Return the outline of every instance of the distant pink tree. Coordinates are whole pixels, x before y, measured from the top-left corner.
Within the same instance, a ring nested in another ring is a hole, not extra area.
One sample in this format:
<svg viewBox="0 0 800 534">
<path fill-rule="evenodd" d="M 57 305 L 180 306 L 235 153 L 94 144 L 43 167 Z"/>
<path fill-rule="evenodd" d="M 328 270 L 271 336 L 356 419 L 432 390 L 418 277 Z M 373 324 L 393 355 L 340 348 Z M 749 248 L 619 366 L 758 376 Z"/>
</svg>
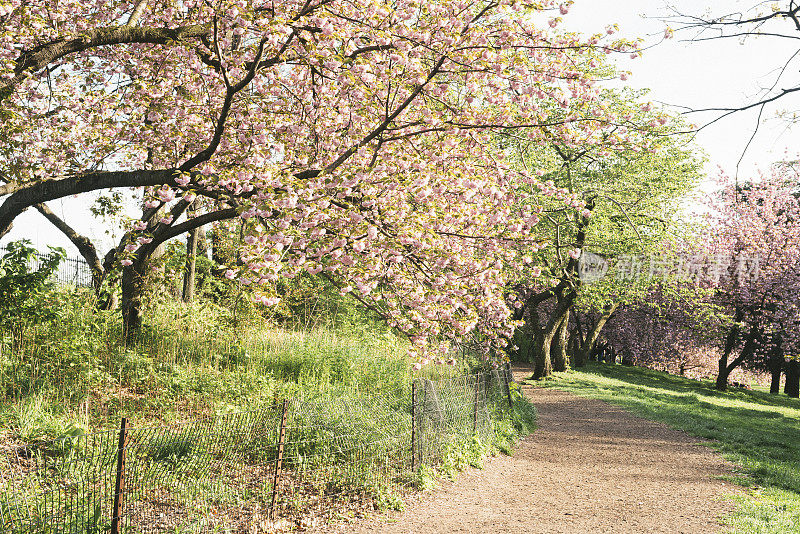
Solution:
<svg viewBox="0 0 800 534">
<path fill-rule="evenodd" d="M 800 206 L 798 202 L 798 178 L 796 165 L 777 166 L 761 180 L 742 184 L 727 177 L 721 178 L 719 191 L 710 197 L 698 232 L 680 244 L 672 243 L 663 247 L 672 251 L 677 261 L 689 266 L 689 276 L 666 278 L 640 299 L 617 310 L 605 333 L 606 339 L 632 362 L 672 372 L 685 372 L 692 366 L 707 365 L 709 358 L 716 358 L 716 388 L 725 391 L 730 375 L 740 367 L 772 372 L 772 392 L 777 393 L 781 372 L 787 371 L 787 393 L 797 397 L 799 372 L 796 358 L 800 348 Z"/>
<path fill-rule="evenodd" d="M 800 220 L 800 207 L 798 203 L 798 181 L 793 167 L 777 167 L 759 181 L 739 185 L 729 178 L 724 179 L 722 192 L 711 206 L 712 210 L 707 217 L 712 232 L 706 249 L 720 267 L 707 281 L 715 290 L 713 302 L 727 312 L 731 320 L 725 328 L 718 366 L 717 388 L 724 391 L 731 371 L 767 350 L 783 361 L 783 354 L 796 355 L 800 346 Z"/>
<path fill-rule="evenodd" d="M 701 328 L 696 317 L 691 313 L 696 306 L 684 303 L 678 294 L 661 284 L 656 284 L 638 301 L 619 306 L 604 333 L 606 342 L 619 351 L 623 362 L 693 378 L 705 377 L 715 354 L 713 339 L 703 334 L 708 331 Z"/>
</svg>

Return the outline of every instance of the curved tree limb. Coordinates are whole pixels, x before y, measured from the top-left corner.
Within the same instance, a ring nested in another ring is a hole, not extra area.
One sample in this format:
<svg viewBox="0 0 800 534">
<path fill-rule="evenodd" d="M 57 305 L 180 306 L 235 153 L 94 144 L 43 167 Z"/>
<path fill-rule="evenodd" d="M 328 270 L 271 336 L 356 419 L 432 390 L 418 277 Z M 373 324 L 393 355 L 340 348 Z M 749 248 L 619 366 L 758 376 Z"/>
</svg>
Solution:
<svg viewBox="0 0 800 534">
<path fill-rule="evenodd" d="M 105 271 L 97 253 L 96 248 L 88 238 L 80 234 L 62 219 L 55 214 L 46 204 L 41 203 L 34 206 L 38 211 L 73 243 L 89 266 L 92 272 L 92 280 L 95 290 L 98 290 L 104 276 Z"/>
<path fill-rule="evenodd" d="M 0 100 L 7 97 L 13 89 L 28 76 L 71 54 L 103 46 L 138 43 L 145 44 L 167 44 L 210 36 L 211 28 L 207 25 L 189 25 L 170 29 L 166 27 L 159 28 L 124 26 L 96 28 L 77 35 L 64 37 L 47 42 L 31 49 L 22 51 L 16 60 L 15 76 L 7 81 L 0 83 Z"/>
<path fill-rule="evenodd" d="M 0 235 L 4 234 L 9 228 L 14 219 L 27 208 L 45 202 L 68 196 L 109 188 L 122 187 L 158 186 L 169 182 L 175 175 L 178 169 L 163 169 L 161 170 L 112 171 L 93 172 L 56 180 L 47 180 L 35 183 L 29 187 L 18 190 L 6 198 L 0 207 Z"/>
</svg>

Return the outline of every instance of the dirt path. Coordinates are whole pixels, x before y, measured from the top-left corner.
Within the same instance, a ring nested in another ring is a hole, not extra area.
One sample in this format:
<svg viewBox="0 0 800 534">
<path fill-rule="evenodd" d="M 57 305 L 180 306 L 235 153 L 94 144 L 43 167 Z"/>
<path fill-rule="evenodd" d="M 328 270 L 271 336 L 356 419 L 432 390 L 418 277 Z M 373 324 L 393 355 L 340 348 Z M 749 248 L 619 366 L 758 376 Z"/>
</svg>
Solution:
<svg viewBox="0 0 800 534">
<path fill-rule="evenodd" d="M 362 534 L 451 533 L 707 533 L 719 531 L 718 517 L 732 510 L 733 506 L 725 496 L 734 490 L 730 485 L 712 477 L 731 471 L 731 466 L 708 448 L 697 444 L 697 439 L 659 424 L 638 418 L 604 402 L 577 397 L 565 392 L 526 387 L 525 391 L 539 411 L 539 430 L 522 442 L 513 456 L 488 459 L 483 470 L 472 469 L 461 474 L 454 483 L 447 483 L 413 503 L 403 512 L 346 531 Z"/>
</svg>

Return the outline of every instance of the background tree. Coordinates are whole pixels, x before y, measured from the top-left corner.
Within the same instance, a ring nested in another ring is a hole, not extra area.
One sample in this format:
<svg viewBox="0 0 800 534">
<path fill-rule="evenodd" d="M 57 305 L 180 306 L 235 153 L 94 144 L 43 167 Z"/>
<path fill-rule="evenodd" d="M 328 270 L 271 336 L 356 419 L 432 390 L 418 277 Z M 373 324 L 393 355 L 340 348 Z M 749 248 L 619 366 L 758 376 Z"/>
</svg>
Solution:
<svg viewBox="0 0 800 534">
<path fill-rule="evenodd" d="M 579 366 L 592 349 L 605 322 L 628 291 L 637 291 L 638 283 L 609 288 L 612 278 L 592 288 L 584 287 L 579 272 L 581 254 L 590 252 L 605 260 L 612 260 L 618 256 L 654 251 L 671 231 L 678 208 L 677 200 L 695 185 L 699 177 L 699 163 L 681 139 L 670 135 L 680 127 L 647 103 L 639 103 L 642 94 L 626 90 L 619 94 L 608 91 L 602 94 L 605 105 L 620 118 L 620 123 L 609 135 L 625 135 L 629 129 L 639 130 L 643 144 L 629 143 L 622 148 L 613 138 L 603 136 L 595 142 L 577 143 L 550 135 L 547 144 L 534 146 L 512 138 L 508 142 L 515 148 L 521 166 L 538 169 L 548 180 L 545 184 L 563 198 L 587 198 L 587 208 L 577 216 L 553 204 L 544 207 L 541 218 L 549 228 L 551 243 L 540 249 L 531 264 L 536 272 L 544 265 L 544 276 L 520 280 L 516 286 L 520 292 L 517 317 L 525 320 L 525 326 L 517 333 L 516 342 L 526 354 L 522 357 L 535 362 L 535 376 L 546 376 L 552 366 L 556 370 L 565 370 L 568 361 L 567 346 L 579 347 L 573 355 Z M 598 320 L 586 326 L 586 335 L 570 317 L 582 297 L 584 308 L 600 310 Z M 607 141 L 618 148 L 611 152 L 604 147 Z"/>
<path fill-rule="evenodd" d="M 731 326 L 725 330 L 716 388 L 724 390 L 731 371 L 744 362 L 752 360 L 759 351 L 768 351 L 769 342 L 777 344 L 773 348 L 793 353 L 797 351 L 798 300 L 800 249 L 800 210 L 795 196 L 796 184 L 784 174 L 777 171 L 744 188 L 727 181 L 719 199 L 710 215 L 712 234 L 710 252 L 719 259 L 724 269 L 717 278 L 711 280 L 716 283 L 715 301 L 726 309 L 732 318 Z"/>
</svg>

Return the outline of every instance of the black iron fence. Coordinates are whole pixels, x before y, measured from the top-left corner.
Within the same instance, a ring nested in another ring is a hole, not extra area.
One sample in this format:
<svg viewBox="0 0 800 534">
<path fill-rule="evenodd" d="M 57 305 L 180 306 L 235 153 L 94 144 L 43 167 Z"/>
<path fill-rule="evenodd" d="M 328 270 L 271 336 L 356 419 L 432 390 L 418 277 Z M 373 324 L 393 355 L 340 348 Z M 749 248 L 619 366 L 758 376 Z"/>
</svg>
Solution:
<svg viewBox="0 0 800 534">
<path fill-rule="evenodd" d="M 92 273 L 88 263 L 82 258 L 76 257 L 62 259 L 57 269 L 53 274 L 52 278 L 55 283 L 59 285 L 70 285 L 76 287 L 93 287 L 92 282 Z M 39 269 L 41 264 L 46 261 L 51 257 L 49 253 L 37 253 L 29 266 L 34 271 Z M 0 258 L 8 251 L 4 246 L 0 246 Z"/>
<path fill-rule="evenodd" d="M 0 531 L 6 533 L 55 533 L 269 532 L 277 520 L 298 528 L 308 528 L 337 514 L 358 514 L 402 493 L 422 464 L 436 468 L 452 450 L 476 439 L 488 440 L 499 420 L 510 415 L 509 368 L 443 380 L 415 379 L 411 387 L 382 394 L 308 401 L 288 399 L 256 411 L 223 414 L 183 423 L 138 427 L 123 418 L 119 429 L 67 436 L 48 442 L 11 444 L 0 447 Z"/>
</svg>

